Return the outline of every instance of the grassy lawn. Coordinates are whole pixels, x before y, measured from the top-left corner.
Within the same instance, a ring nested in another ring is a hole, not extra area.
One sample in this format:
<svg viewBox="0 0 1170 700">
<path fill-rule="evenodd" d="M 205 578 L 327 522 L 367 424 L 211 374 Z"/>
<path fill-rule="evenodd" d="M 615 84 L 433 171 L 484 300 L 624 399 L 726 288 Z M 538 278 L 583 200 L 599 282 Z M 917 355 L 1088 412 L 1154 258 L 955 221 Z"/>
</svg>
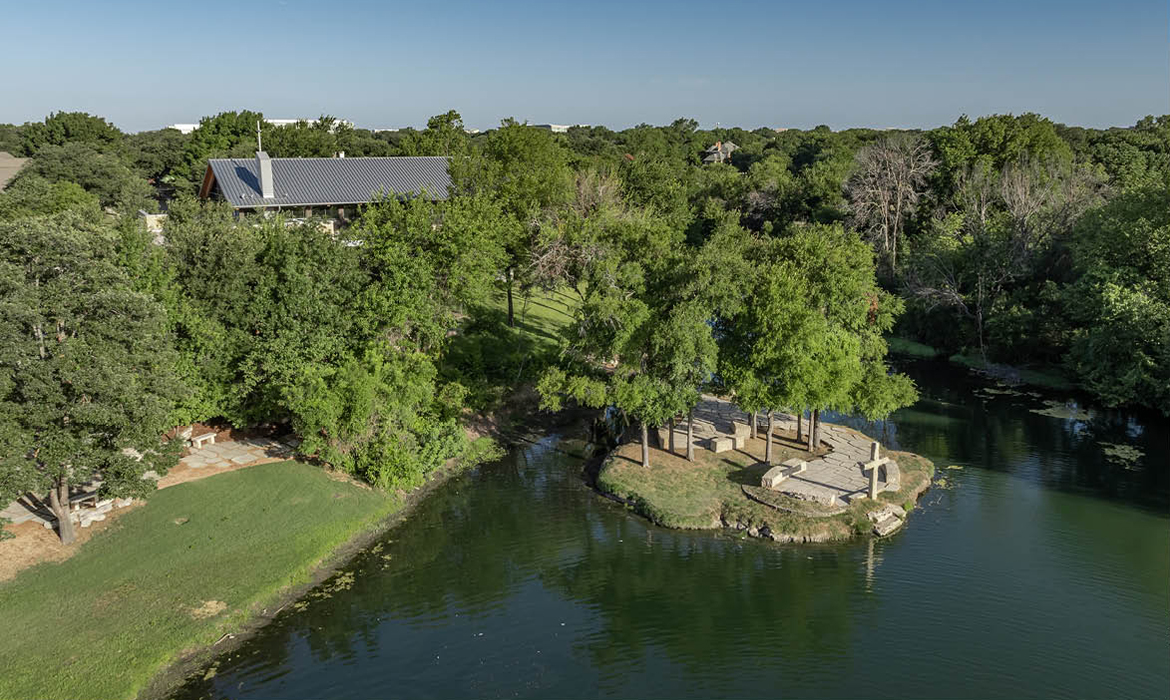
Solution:
<svg viewBox="0 0 1170 700">
<path fill-rule="evenodd" d="M 777 493 L 772 502 L 798 512 L 786 512 L 762 504 L 745 497 L 741 485 L 758 486 L 767 466 L 763 461 L 765 442 L 761 437 L 747 442 L 744 449 L 716 454 L 705 449 L 695 449 L 695 463 L 652 446 L 649 469 L 641 466 L 641 445 L 636 442 L 619 445 L 599 474 L 598 487 L 633 503 L 633 509 L 661 526 L 683 529 L 707 529 L 720 527 L 725 523 L 742 523 L 745 528 L 768 528 L 798 541 L 824 541 L 841 540 L 869 532 L 872 526 L 865 514 L 881 505 L 869 500 L 854 501 L 843 514 L 832 515 L 824 508 Z M 889 455 L 898 461 L 902 477 L 900 491 L 880 493 L 878 501 L 912 508 L 917 496 L 929 483 L 934 471 L 931 461 L 909 453 L 893 452 Z M 774 462 L 778 464 L 793 457 L 809 460 L 810 454 L 788 434 L 778 434 L 774 439 Z"/>
<path fill-rule="evenodd" d="M 1075 390 L 1075 384 L 1056 368 L 1050 367 L 1042 369 L 1013 368 L 1018 375 L 1019 381 L 1029 385 L 1064 391 Z M 950 362 L 966 367 L 980 370 L 986 366 L 984 360 L 977 352 L 972 351 L 953 355 L 949 358 Z"/>
<path fill-rule="evenodd" d="M 891 353 L 918 358 L 935 358 L 941 354 L 938 350 L 928 345 L 909 339 L 897 337 L 886 338 L 888 347 Z"/>
<path fill-rule="evenodd" d="M 253 467 L 160 490 L 144 505 L 120 515 L 112 527 L 96 536 L 66 562 L 41 564 L 0 585 L 0 615 L 4 632 L 0 639 L 0 698 L 130 698 L 181 651 L 216 642 L 222 634 L 250 618 L 250 612 L 273 600 L 282 588 L 308 581 L 313 568 L 356 533 L 371 526 L 399 507 L 395 496 L 332 479 L 319 468 L 291 461 Z"/>
<path fill-rule="evenodd" d="M 574 312 L 579 302 L 575 292 L 568 290 L 556 290 L 548 292 L 536 288 L 527 296 L 516 294 L 514 298 L 514 312 L 517 326 L 536 339 L 539 343 L 554 346 L 559 342 L 561 329 L 572 322 Z M 494 306 L 506 314 L 507 308 L 507 300 L 506 293 L 499 291 L 494 298 Z"/>
<path fill-rule="evenodd" d="M 718 454 L 696 447 L 694 464 L 685 460 L 685 446 L 677 445 L 678 456 L 652 446 L 649 469 L 641 467 L 641 446 L 637 441 L 618 446 L 598 478 L 598 485 L 605 491 L 635 502 L 638 510 L 655 522 L 664 526 L 685 529 L 717 528 L 727 503 L 746 499 L 741 492 L 741 484 L 758 485 L 768 466 L 762 462 L 766 443 L 762 437 L 748 440 L 744 449 L 727 451 Z M 774 444 L 774 460 L 777 464 L 794 457 L 809 459 L 811 455 L 793 440 L 777 435 Z"/>
<path fill-rule="evenodd" d="M 1046 367 L 1041 369 L 1013 368 L 1021 382 L 1029 385 L 1058 390 L 1072 390 L 1076 385 L 1056 367 Z M 891 337 L 886 340 L 891 353 L 909 357 L 930 359 L 943 356 L 942 352 L 930 346 L 913 340 L 896 337 Z M 977 352 L 970 351 L 951 355 L 948 361 L 962 366 L 975 369 L 982 369 L 986 366 L 983 359 Z"/>
</svg>

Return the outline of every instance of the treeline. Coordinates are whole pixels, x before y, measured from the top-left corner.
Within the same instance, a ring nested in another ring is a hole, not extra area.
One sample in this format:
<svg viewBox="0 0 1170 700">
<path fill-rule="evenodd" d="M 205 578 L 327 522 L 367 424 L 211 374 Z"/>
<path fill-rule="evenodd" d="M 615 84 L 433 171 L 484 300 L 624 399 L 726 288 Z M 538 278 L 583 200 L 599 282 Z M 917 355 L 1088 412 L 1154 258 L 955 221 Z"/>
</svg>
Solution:
<svg viewBox="0 0 1170 700">
<path fill-rule="evenodd" d="M 1165 233 L 1170 175 L 1170 117 L 1146 117 L 1131 127 L 1100 130 L 1063 126 L 1033 114 L 989 116 L 927 131 L 719 129 L 700 131 L 694 121 L 681 119 L 665 127 L 643 125 L 617 132 L 601 127 L 577 127 L 553 137 L 559 158 L 575 173 L 602 172 L 615 179 L 625 199 L 685 232 L 688 245 L 701 246 L 729 214 L 755 236 L 780 235 L 795 226 L 836 223 L 858 232 L 876 251 L 879 285 L 907 302 L 894 333 L 967 360 L 1060 369 L 1108 404 L 1170 405 L 1170 360 Z M 168 129 L 125 135 L 99 117 L 63 112 L 24 126 L 0 125 L 0 150 L 34 158 L 0 200 L 0 217 L 102 206 L 119 212 L 154 211 L 167 199 L 194 195 L 210 157 L 252 157 L 259 112 L 241 111 L 204 118 L 192 135 Z M 280 128 L 261 121 L 265 149 L 274 156 L 446 155 L 468 168 L 490 147 L 493 131 L 468 137 L 456 112 L 432 117 L 426 129 L 373 133 L 327 117 Z M 737 144 L 727 163 L 702 164 L 705 149 L 717 142 Z M 524 286 L 524 271 L 510 265 L 507 274 Z M 459 177 L 491 177 L 468 172 Z"/>
</svg>

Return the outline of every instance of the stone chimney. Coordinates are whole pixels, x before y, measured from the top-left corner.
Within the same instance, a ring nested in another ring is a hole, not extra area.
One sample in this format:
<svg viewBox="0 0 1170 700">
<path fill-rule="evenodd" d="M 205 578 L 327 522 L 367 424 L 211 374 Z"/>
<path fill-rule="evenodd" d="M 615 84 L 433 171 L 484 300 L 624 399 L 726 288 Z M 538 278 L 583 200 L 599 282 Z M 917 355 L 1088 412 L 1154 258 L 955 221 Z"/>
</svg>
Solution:
<svg viewBox="0 0 1170 700">
<path fill-rule="evenodd" d="M 272 165 L 272 161 L 266 152 L 262 151 L 257 151 L 258 173 L 258 177 L 260 186 L 261 196 L 266 199 L 274 198 L 274 183 Z"/>
</svg>

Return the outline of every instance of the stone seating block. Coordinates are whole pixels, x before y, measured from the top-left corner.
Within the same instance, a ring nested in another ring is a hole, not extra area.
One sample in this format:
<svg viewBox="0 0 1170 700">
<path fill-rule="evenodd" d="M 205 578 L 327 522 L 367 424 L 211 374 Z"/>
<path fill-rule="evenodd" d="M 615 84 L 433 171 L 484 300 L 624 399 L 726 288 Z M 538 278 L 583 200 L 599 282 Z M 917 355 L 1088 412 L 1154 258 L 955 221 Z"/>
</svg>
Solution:
<svg viewBox="0 0 1170 700">
<path fill-rule="evenodd" d="M 750 427 L 747 423 L 735 422 L 731 424 L 731 433 L 734 438 L 749 438 L 751 431 Z"/>
<path fill-rule="evenodd" d="M 778 487 L 788 476 L 787 469 L 783 466 L 776 466 L 768 470 L 763 476 L 761 480 L 761 486 L 765 488 L 774 489 Z"/>
<path fill-rule="evenodd" d="M 737 435 L 732 438 L 733 440 L 735 449 L 742 449 L 746 447 L 747 436 L 741 436 Z"/>
<path fill-rule="evenodd" d="M 900 489 L 900 469 L 895 461 L 890 460 L 886 462 L 883 468 L 885 485 L 883 490 L 896 490 Z"/>
<path fill-rule="evenodd" d="M 719 453 L 732 450 L 734 447 L 734 442 L 732 438 L 724 437 L 716 437 L 711 439 L 710 443 L 711 449 L 714 453 Z"/>
</svg>

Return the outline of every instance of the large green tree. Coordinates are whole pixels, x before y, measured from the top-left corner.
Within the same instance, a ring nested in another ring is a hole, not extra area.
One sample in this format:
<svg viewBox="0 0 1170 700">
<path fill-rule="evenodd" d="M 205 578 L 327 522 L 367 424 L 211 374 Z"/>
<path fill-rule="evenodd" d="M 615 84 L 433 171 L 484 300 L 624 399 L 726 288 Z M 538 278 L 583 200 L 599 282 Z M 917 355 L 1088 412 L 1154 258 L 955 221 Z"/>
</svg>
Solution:
<svg viewBox="0 0 1170 700">
<path fill-rule="evenodd" d="M 1165 183 L 1127 193 L 1080 221 L 1073 240 L 1074 263 L 1081 276 L 1065 290 L 1069 311 L 1078 326 L 1069 359 L 1070 365 L 1088 389 L 1109 404 L 1138 403 L 1170 413 L 1170 186 Z"/>
<path fill-rule="evenodd" d="M 572 173 L 568 164 L 568 154 L 551 132 L 505 118 L 500 127 L 489 134 L 480 154 L 456 174 L 457 190 L 490 195 L 498 201 L 507 219 L 506 234 L 503 239 L 507 256 L 501 272 L 502 282 L 507 299 L 508 326 L 515 326 L 514 299 L 517 288 L 527 287 L 531 281 L 528 276 L 532 251 L 540 219 L 551 210 L 567 203 L 571 197 Z"/>
<path fill-rule="evenodd" d="M 182 389 L 174 374 L 175 357 L 161 306 L 135 290 L 114 261 L 115 237 L 98 220 L 67 213 L 0 224 L 0 442 L 6 443 L 0 457 L 0 501 L 25 492 L 47 495 L 64 544 L 75 539 L 68 506 L 72 487 L 100 480 L 100 493 L 112 496 L 144 496 L 156 486 L 142 476 L 150 469 L 161 475 L 177 461 L 178 442 L 161 442 L 171 408 Z"/>
</svg>

